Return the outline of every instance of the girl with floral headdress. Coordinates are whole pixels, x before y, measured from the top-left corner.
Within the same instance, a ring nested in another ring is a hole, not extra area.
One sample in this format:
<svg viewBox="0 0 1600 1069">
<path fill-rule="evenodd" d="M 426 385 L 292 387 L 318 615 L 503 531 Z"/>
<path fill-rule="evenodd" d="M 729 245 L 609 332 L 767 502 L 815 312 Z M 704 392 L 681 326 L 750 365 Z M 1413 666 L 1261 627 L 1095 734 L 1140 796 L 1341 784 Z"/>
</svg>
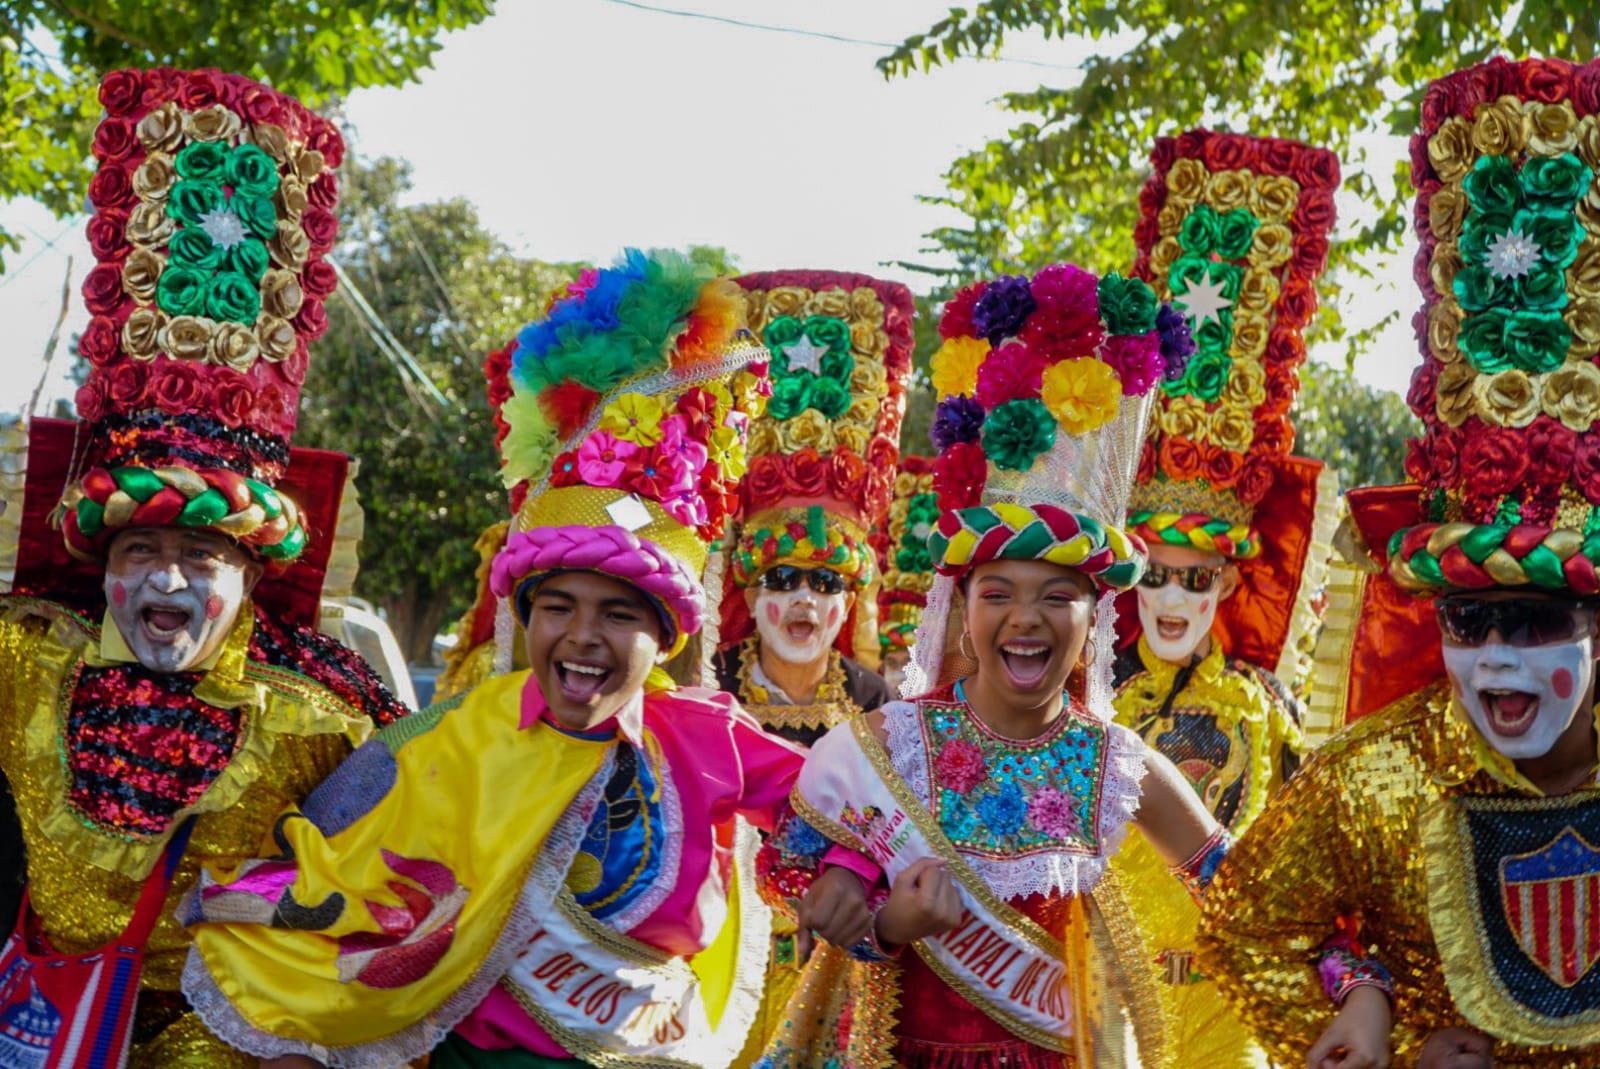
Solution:
<svg viewBox="0 0 1600 1069">
<path fill-rule="evenodd" d="M 1054 1068 L 1120 1064 L 1129 1051 L 1121 1005 L 1127 1005 L 1144 1065 L 1162 1064 L 1161 1019 L 1147 962 L 1106 862 L 1134 821 L 1194 886 L 1202 884 L 1225 848 L 1226 838 L 1171 765 L 1110 719 L 1103 650 L 1110 654 L 1110 595 L 1134 584 L 1143 566 L 1144 546 L 1119 529 L 1151 393 L 1166 372 L 1163 350 L 1183 347 L 1157 330 L 1157 301 L 1144 283 L 1057 265 L 1028 278 L 1004 278 L 966 291 L 946 308 L 933 379 L 943 395 L 934 434 L 943 448 L 933 474 L 942 512 L 928 546 L 938 577 L 922 617 L 907 691 L 919 695 L 837 728 L 814 747 L 792 798 L 798 818 L 769 839 L 769 860 L 790 862 L 816 847 L 815 830 L 881 864 L 891 889 L 868 921 L 875 952 L 860 962 L 828 949 L 815 956 L 763 1065 Z M 863 893 L 851 874 L 824 872 L 798 904 L 802 924 L 828 920 Z"/>
</svg>

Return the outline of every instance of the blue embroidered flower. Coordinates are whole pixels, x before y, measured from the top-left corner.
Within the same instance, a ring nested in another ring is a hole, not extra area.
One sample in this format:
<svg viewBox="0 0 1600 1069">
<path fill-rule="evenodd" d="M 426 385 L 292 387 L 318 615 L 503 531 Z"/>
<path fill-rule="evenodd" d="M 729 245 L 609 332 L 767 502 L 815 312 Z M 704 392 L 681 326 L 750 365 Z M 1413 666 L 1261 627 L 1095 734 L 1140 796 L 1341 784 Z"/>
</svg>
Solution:
<svg viewBox="0 0 1600 1069">
<path fill-rule="evenodd" d="M 1023 826 L 1026 816 L 1026 802 L 1022 791 L 1013 783 L 1008 783 L 981 798 L 975 805 L 978 813 L 993 838 L 1004 838 L 1016 834 Z"/>
<path fill-rule="evenodd" d="M 979 828 L 978 819 L 961 795 L 948 789 L 940 789 L 941 801 L 940 807 L 941 821 L 941 829 L 949 839 L 955 842 L 970 841 Z"/>
<path fill-rule="evenodd" d="M 828 839 L 799 817 L 792 817 L 787 823 L 785 834 L 785 847 L 788 853 L 810 857 L 819 856 L 828 849 Z"/>
</svg>

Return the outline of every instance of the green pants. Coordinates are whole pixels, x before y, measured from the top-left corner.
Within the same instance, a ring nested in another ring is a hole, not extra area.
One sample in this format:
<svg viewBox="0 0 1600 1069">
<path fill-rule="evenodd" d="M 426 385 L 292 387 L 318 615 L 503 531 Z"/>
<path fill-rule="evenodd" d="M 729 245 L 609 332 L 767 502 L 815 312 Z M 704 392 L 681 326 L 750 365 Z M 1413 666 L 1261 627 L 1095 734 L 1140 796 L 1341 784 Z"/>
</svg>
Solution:
<svg viewBox="0 0 1600 1069">
<path fill-rule="evenodd" d="M 485 1050 L 473 1046 L 453 1033 L 432 1052 L 429 1064 L 430 1069 L 591 1069 L 588 1063 L 576 1059 L 548 1057 L 519 1049 L 497 1050 Z"/>
</svg>

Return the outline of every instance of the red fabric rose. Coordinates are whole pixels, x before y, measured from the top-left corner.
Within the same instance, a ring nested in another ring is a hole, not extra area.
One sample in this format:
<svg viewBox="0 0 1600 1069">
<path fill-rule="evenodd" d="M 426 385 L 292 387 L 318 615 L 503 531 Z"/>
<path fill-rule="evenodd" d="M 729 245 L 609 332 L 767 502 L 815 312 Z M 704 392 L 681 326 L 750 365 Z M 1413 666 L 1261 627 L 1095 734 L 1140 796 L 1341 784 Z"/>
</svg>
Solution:
<svg viewBox="0 0 1600 1069">
<path fill-rule="evenodd" d="M 302 217 L 301 223 L 313 251 L 320 254 L 325 254 L 332 248 L 337 235 L 338 225 L 335 216 L 325 209 L 308 207 Z"/>
<path fill-rule="evenodd" d="M 1182 132 L 1174 140 L 1174 153 L 1177 158 L 1187 158 L 1203 160 L 1208 142 L 1215 136 L 1211 131 L 1199 129 Z"/>
<path fill-rule="evenodd" d="M 328 323 L 323 301 L 307 298 L 292 323 L 305 339 L 316 340 L 326 332 Z"/>
<path fill-rule="evenodd" d="M 128 213 L 118 210 L 100 211 L 92 216 L 87 224 L 86 233 L 91 250 L 98 261 L 105 262 L 111 261 L 120 262 L 126 257 L 130 250 L 125 233 Z"/>
<path fill-rule="evenodd" d="M 1299 327 L 1280 319 L 1271 329 L 1265 354 L 1266 361 L 1277 366 L 1299 366 L 1304 360 L 1306 353 L 1303 338 Z M 1269 383 L 1273 376 L 1268 375 Z"/>
<path fill-rule="evenodd" d="M 1270 460 L 1264 455 L 1254 455 L 1246 462 L 1238 477 L 1235 491 L 1241 502 L 1247 505 L 1256 505 L 1263 500 L 1272 487 L 1275 477 L 1275 470 Z"/>
<path fill-rule="evenodd" d="M 1548 104 L 1566 99 L 1570 86 L 1570 65 L 1560 60 L 1544 59 L 1529 59 L 1519 64 L 1521 95 L 1526 99 L 1536 100 Z"/>
<path fill-rule="evenodd" d="M 1190 439 L 1173 436 L 1164 436 L 1159 447 L 1159 466 L 1171 479 L 1183 481 L 1201 478 L 1204 459 L 1197 445 Z"/>
<path fill-rule="evenodd" d="M 237 373 L 230 373 L 219 377 L 212 389 L 211 410 L 215 416 L 230 427 L 240 428 L 248 417 L 254 405 L 254 392 L 245 378 Z"/>
<path fill-rule="evenodd" d="M 125 361 L 109 368 L 104 372 L 105 388 L 105 399 L 110 407 L 121 413 L 137 411 L 144 401 L 149 381 L 149 364 L 137 361 Z"/>
<path fill-rule="evenodd" d="M 99 89 L 99 101 L 109 116 L 122 117 L 130 116 L 140 103 L 143 92 L 143 77 L 138 70 L 124 69 L 108 72 L 102 80 Z"/>
<path fill-rule="evenodd" d="M 1142 216 L 1154 218 L 1165 203 L 1166 195 L 1166 185 L 1163 173 L 1159 171 L 1149 178 L 1141 188 L 1139 196 L 1139 207 Z"/>
<path fill-rule="evenodd" d="M 93 315 L 112 315 L 117 311 L 124 298 L 120 265 L 113 263 L 102 263 L 91 270 L 85 279 L 82 291 L 88 311 Z"/>
<path fill-rule="evenodd" d="M 249 421 L 250 426 L 265 433 L 287 438 L 294 430 L 294 399 L 286 394 L 278 385 L 269 383 L 258 390 L 255 404 L 250 414 Z"/>
<path fill-rule="evenodd" d="M 337 172 L 332 170 L 326 170 L 307 187 L 307 200 L 309 205 L 331 213 L 338 202 L 339 192 Z"/>
<path fill-rule="evenodd" d="M 306 297 L 315 300 L 326 300 L 336 290 L 338 279 L 336 270 L 331 263 L 319 258 L 308 262 L 300 274 L 301 287 Z"/>
<path fill-rule="evenodd" d="M 1425 148 L 1427 139 L 1441 127 L 1445 121 L 1454 114 L 1455 96 L 1447 79 L 1436 82 L 1428 88 L 1424 95 L 1421 107 L 1421 131 L 1413 136 L 1413 156 L 1415 159 L 1415 146 L 1420 141 Z"/>
<path fill-rule="evenodd" d="M 1574 470 L 1573 479 L 1591 505 L 1600 505 L 1600 435 L 1586 434 L 1578 437 L 1574 453 Z"/>
<path fill-rule="evenodd" d="M 336 128 L 331 123 L 321 122 L 308 139 L 309 146 L 323 154 L 327 167 L 337 169 L 342 161 L 345 146 L 342 137 Z"/>
<path fill-rule="evenodd" d="M 124 118 L 105 118 L 96 129 L 92 146 L 93 156 L 104 162 L 122 162 L 142 151 L 142 146 L 135 133 L 134 125 Z"/>
<path fill-rule="evenodd" d="M 1292 172 L 1295 159 L 1303 147 L 1294 141 L 1282 138 L 1269 138 L 1264 140 L 1258 149 L 1258 154 L 1261 170 L 1267 173 L 1288 177 Z"/>
<path fill-rule="evenodd" d="M 1309 188 L 1302 190 L 1294 214 L 1294 220 L 1301 228 L 1326 231 L 1332 228 L 1336 219 L 1336 209 L 1333 193 L 1328 189 Z"/>
<path fill-rule="evenodd" d="M 206 396 L 206 383 L 202 380 L 197 367 L 189 362 L 165 360 L 153 381 L 150 394 L 155 403 L 165 411 L 175 414 L 183 414 L 196 411 Z"/>
<path fill-rule="evenodd" d="M 1414 188 L 1419 188 L 1428 179 L 1437 177 L 1428 154 L 1428 139 L 1418 134 L 1411 137 L 1409 143 L 1411 180 Z"/>
<path fill-rule="evenodd" d="M 1520 63 L 1515 63 L 1497 56 L 1473 71 L 1469 69 L 1468 74 L 1477 74 L 1484 88 L 1484 99 L 1493 101 L 1504 95 L 1517 95 L 1521 87 Z"/>
<path fill-rule="evenodd" d="M 96 208 L 101 210 L 130 208 L 136 201 L 137 197 L 132 187 L 129 172 L 123 164 L 109 162 L 102 165 L 91 180 L 89 188 L 90 199 Z"/>
<path fill-rule="evenodd" d="M 1251 448 L 1270 455 L 1286 455 L 1292 451 L 1295 438 L 1295 434 L 1292 423 L 1283 417 L 1258 422 Z"/>
<path fill-rule="evenodd" d="M 1465 482 L 1475 493 L 1494 496 L 1506 493 L 1520 484 L 1528 474 L 1529 458 L 1520 433 L 1513 429 L 1479 426 L 1468 435 L 1461 458 Z"/>
<path fill-rule="evenodd" d="M 1600 70 L 1591 64 L 1580 65 L 1574 73 L 1571 99 L 1575 112 L 1580 118 L 1600 111 Z"/>
<path fill-rule="evenodd" d="M 1303 148 L 1295 155 L 1290 175 L 1303 188 L 1334 189 L 1339 185 L 1340 173 L 1337 156 L 1331 152 L 1321 149 Z"/>
<path fill-rule="evenodd" d="M 301 386 L 304 382 L 308 371 L 309 361 L 309 346 L 306 338 L 302 336 L 297 339 L 296 349 L 291 355 L 279 363 L 278 368 L 281 375 L 286 382 L 294 386 Z"/>
<path fill-rule="evenodd" d="M 788 457 L 786 485 L 789 492 L 802 497 L 812 499 L 820 498 L 828 488 L 828 462 L 813 447 L 805 447 Z"/>
<path fill-rule="evenodd" d="M 1204 161 L 1211 172 L 1246 168 L 1254 162 L 1255 152 L 1252 142 L 1248 139 L 1232 134 L 1214 134 L 1207 142 L 1204 152 Z"/>
<path fill-rule="evenodd" d="M 1539 484 L 1559 486 L 1564 483 L 1572 470 L 1577 440 L 1576 434 L 1558 421 L 1541 414 L 1526 429 L 1525 447 L 1532 479 Z"/>
<path fill-rule="evenodd" d="M 1278 303 L 1280 322 L 1299 329 L 1310 321 L 1316 310 L 1317 300 L 1315 289 L 1309 279 L 1297 275 L 1286 279 L 1281 288 Z M 1326 242 L 1323 238 L 1321 254 L 1326 255 Z M 1299 251 L 1297 246 L 1296 255 L 1298 260 Z"/>
<path fill-rule="evenodd" d="M 196 70 L 186 72 L 179 90 L 178 99 L 181 106 L 188 110 L 198 110 L 219 102 L 222 94 L 222 89 L 216 72 L 211 70 Z"/>
<path fill-rule="evenodd" d="M 166 103 L 175 99 L 178 93 L 180 78 L 179 72 L 169 68 L 155 68 L 144 71 L 144 89 L 141 104 L 144 112 L 156 110 Z"/>
<path fill-rule="evenodd" d="M 1437 393 L 1437 381 L 1441 366 L 1436 360 L 1428 359 L 1413 369 L 1406 400 L 1409 407 L 1426 425 L 1433 426 L 1439 422 L 1436 403 Z"/>
<path fill-rule="evenodd" d="M 1406 455 L 1404 461 L 1404 471 L 1410 481 L 1420 484 L 1427 484 L 1432 471 L 1429 455 L 1424 443 L 1416 439 L 1408 439 L 1406 443 Z"/>
<path fill-rule="evenodd" d="M 862 499 L 871 482 L 870 472 L 863 458 L 849 449 L 839 448 L 834 451 L 829 462 L 829 487 L 835 497 L 845 501 L 856 501 Z"/>
<path fill-rule="evenodd" d="M 977 336 L 972 321 L 973 309 L 978 299 L 987 287 L 987 281 L 972 284 L 959 290 L 944 306 L 938 328 L 941 337 L 948 339 L 954 337 Z"/>
<path fill-rule="evenodd" d="M 944 451 L 934 462 L 932 485 L 937 497 L 938 508 L 946 511 L 975 506 L 981 502 L 981 494 L 987 478 L 987 463 L 979 443 L 961 442 Z"/>
<path fill-rule="evenodd" d="M 1461 449 L 1465 436 L 1463 429 L 1440 427 L 1430 433 L 1425 441 L 1429 454 L 1435 487 L 1451 487 L 1457 484 L 1460 472 Z"/>
<path fill-rule="evenodd" d="M 1213 488 L 1230 488 L 1235 485 L 1243 469 L 1243 457 L 1234 451 L 1207 446 L 1204 453 L 1202 475 Z"/>
<path fill-rule="evenodd" d="M 751 458 L 743 483 L 743 489 L 748 498 L 748 509 L 752 513 L 761 509 L 773 507 L 786 495 L 786 483 L 782 458 L 774 455 L 762 455 Z"/>
<path fill-rule="evenodd" d="M 114 361 L 120 351 L 120 328 L 117 322 L 109 316 L 98 315 L 91 318 L 79 339 L 78 348 L 80 356 L 96 367 L 104 367 Z"/>
<path fill-rule="evenodd" d="M 1159 221 L 1152 215 L 1143 215 L 1136 224 L 1134 232 L 1136 247 L 1142 249 L 1152 248 L 1160 239 Z M 1147 267 L 1143 276 L 1136 266 L 1132 273 L 1136 277 L 1143 277 L 1148 279 L 1148 257 L 1140 257 Z"/>
<path fill-rule="evenodd" d="M 1141 254 L 1136 259 L 1130 270 L 1130 277 L 1134 277 L 1153 285 L 1154 281 L 1153 273 L 1150 266 L 1150 259 L 1148 254 Z"/>
<path fill-rule="evenodd" d="M 1277 369 L 1265 379 L 1265 398 L 1259 411 L 1261 415 L 1279 417 L 1286 416 L 1292 407 L 1300 387 L 1300 377 L 1297 366 L 1287 366 Z"/>
<path fill-rule="evenodd" d="M 1136 477 L 1136 481 L 1140 483 L 1146 483 L 1155 477 L 1157 469 L 1157 455 L 1154 443 L 1148 439 L 1142 444 Z"/>
<path fill-rule="evenodd" d="M 250 84 L 243 87 L 238 94 L 238 105 L 244 116 L 252 123 L 281 124 L 282 99 L 274 92 L 257 84 Z"/>
<path fill-rule="evenodd" d="M 74 400 L 78 419 L 87 423 L 97 422 L 104 413 L 105 401 L 103 381 L 97 377 L 93 377 L 76 391 Z"/>
<path fill-rule="evenodd" d="M 1308 279 L 1320 275 L 1326 266 L 1329 249 L 1328 239 L 1325 233 L 1303 233 L 1295 240 L 1291 270 Z"/>
<path fill-rule="evenodd" d="M 1150 159 L 1153 171 L 1159 176 L 1169 170 L 1176 157 L 1176 147 L 1174 141 L 1171 137 L 1158 137 L 1151 152 Z"/>
</svg>

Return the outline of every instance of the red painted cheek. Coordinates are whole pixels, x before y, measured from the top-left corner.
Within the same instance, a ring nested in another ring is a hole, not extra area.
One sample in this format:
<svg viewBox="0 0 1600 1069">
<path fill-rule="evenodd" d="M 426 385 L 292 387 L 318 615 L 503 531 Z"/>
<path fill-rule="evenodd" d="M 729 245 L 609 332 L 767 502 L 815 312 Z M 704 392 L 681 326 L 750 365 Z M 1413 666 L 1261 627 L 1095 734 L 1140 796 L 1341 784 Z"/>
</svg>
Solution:
<svg viewBox="0 0 1600 1069">
<path fill-rule="evenodd" d="M 834 606 L 828 611 L 827 626 L 831 627 L 838 622 L 840 614 L 839 606 Z"/>
<path fill-rule="evenodd" d="M 774 625 L 778 624 L 781 618 L 781 612 L 779 608 L 775 603 L 769 601 L 765 603 L 765 611 L 766 617 L 769 623 Z"/>
<path fill-rule="evenodd" d="M 1552 675 L 1552 688 L 1556 696 L 1564 700 L 1572 695 L 1574 687 L 1574 682 L 1571 672 L 1565 668 L 1559 668 Z"/>
<path fill-rule="evenodd" d="M 219 595 L 213 594 L 207 598 L 205 605 L 205 612 L 208 620 L 216 620 L 221 616 L 225 606 L 223 599 Z"/>
<path fill-rule="evenodd" d="M 113 582 L 111 593 L 111 598 L 114 605 L 120 608 L 125 605 L 127 598 L 127 592 L 124 584 L 120 579 Z"/>
<path fill-rule="evenodd" d="M 1211 602 L 1209 598 L 1203 599 L 1200 605 L 1200 611 L 1202 614 L 1210 611 L 1211 606 Z"/>
</svg>

